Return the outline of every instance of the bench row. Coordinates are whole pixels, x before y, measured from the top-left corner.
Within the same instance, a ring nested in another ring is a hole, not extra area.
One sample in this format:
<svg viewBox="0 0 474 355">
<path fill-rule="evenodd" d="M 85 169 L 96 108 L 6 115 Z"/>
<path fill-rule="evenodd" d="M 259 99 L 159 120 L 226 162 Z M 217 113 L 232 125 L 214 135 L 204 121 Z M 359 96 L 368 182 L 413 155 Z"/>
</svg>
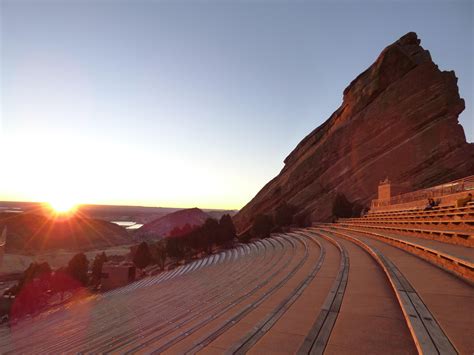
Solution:
<svg viewBox="0 0 474 355">
<path fill-rule="evenodd" d="M 398 231 L 422 238 L 432 239 L 448 243 L 470 247 L 474 247 L 474 231 L 464 230 L 466 229 L 453 230 L 438 228 L 420 228 L 409 226 L 405 226 L 397 225 L 393 226 L 381 225 L 366 225 L 362 226 L 356 223 L 339 222 L 340 225 L 350 227 L 361 227 L 369 229 Z"/>
<path fill-rule="evenodd" d="M 386 220 L 382 219 L 378 220 L 352 219 L 347 219 L 345 220 L 340 220 L 339 223 L 348 223 L 356 225 L 367 226 L 397 226 L 420 227 L 426 227 L 427 229 L 454 230 L 464 231 L 470 233 L 474 233 L 474 219 L 450 219 L 428 220 Z"/>
<path fill-rule="evenodd" d="M 446 211 L 450 211 L 458 209 L 470 209 L 474 208 L 474 202 L 469 202 L 466 206 L 462 207 L 458 207 L 451 205 L 437 206 L 429 210 L 425 210 L 425 208 L 414 208 L 395 210 L 391 210 L 375 212 L 369 212 L 366 216 L 377 216 L 396 215 L 405 214 L 428 213 L 437 213 Z"/>
<path fill-rule="evenodd" d="M 300 260 L 295 259 L 295 252 L 301 249 L 302 245 L 285 237 L 260 241 L 180 267 L 157 277 L 141 280 L 125 288 L 105 294 L 86 306 L 91 313 L 78 311 L 75 317 L 68 317 L 66 312 L 62 311 L 29 324 L 20 324 L 15 333 L 14 345 L 23 344 L 19 347 L 9 348 L 0 335 L 0 352 L 33 350 L 48 353 L 67 351 L 78 352 L 96 351 L 100 352 L 117 351 L 138 351 L 139 346 L 144 349 L 157 344 L 166 344 L 179 338 L 190 331 L 189 325 L 197 321 L 204 324 L 213 313 L 235 307 L 273 282 L 278 275 L 288 275 Z M 43 329 L 47 329 L 53 333 L 55 329 L 61 329 L 61 339 L 53 342 L 51 337 L 44 337 Z M 94 319 L 92 323 L 87 320 L 92 314 Z"/>
</svg>

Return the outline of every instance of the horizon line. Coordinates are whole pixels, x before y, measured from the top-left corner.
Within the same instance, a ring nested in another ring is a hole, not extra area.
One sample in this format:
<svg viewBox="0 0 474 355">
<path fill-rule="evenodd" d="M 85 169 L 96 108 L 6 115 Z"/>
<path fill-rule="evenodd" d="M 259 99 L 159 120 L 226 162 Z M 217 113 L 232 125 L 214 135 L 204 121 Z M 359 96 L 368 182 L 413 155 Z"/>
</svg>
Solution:
<svg viewBox="0 0 474 355">
<path fill-rule="evenodd" d="M 75 206 L 79 207 L 82 206 L 95 206 L 130 207 L 136 207 L 151 208 L 174 209 L 187 209 L 198 208 L 202 210 L 210 210 L 223 211 L 221 210 L 230 211 L 238 211 L 241 209 L 235 208 L 215 208 L 199 207 L 195 205 L 187 207 L 165 206 L 155 206 L 145 205 L 123 204 L 118 204 L 112 203 L 108 204 L 94 203 L 79 203 Z M 36 201 L 14 200 L 0 200 L 0 204 L 5 202 L 10 203 L 19 203 L 40 204 L 50 204 L 46 201 Z"/>
</svg>

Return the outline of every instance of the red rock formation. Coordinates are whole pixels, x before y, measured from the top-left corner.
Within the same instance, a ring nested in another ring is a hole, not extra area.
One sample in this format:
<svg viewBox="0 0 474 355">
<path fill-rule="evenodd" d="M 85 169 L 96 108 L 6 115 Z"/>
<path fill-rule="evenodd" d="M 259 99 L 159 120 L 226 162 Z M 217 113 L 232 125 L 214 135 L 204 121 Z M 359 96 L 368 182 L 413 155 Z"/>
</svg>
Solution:
<svg viewBox="0 0 474 355">
<path fill-rule="evenodd" d="M 285 160 L 285 165 L 280 174 L 271 181 L 233 218 L 239 231 L 246 230 L 257 213 L 271 213 L 283 201 L 296 206 L 299 212 L 314 221 L 328 221 L 332 214 L 332 204 L 337 193 L 343 193 L 350 201 L 368 205 L 376 195 L 378 182 L 387 177 L 394 183 L 402 186 L 404 191 L 419 189 L 474 174 L 474 144 L 467 144 L 462 126 L 458 122 L 458 115 L 464 110 L 464 100 L 460 98 L 454 72 L 441 72 L 431 59 L 429 52 L 421 47 L 416 34 L 411 32 L 383 50 L 375 62 L 352 82 L 344 91 L 343 103 L 328 120 L 303 139 Z"/>
</svg>

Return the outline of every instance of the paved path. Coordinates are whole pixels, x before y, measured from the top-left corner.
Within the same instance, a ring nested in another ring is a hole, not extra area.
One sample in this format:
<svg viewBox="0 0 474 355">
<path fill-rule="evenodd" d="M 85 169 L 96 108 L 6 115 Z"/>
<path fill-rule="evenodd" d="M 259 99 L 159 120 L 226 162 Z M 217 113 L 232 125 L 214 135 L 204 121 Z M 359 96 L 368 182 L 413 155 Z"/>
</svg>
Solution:
<svg viewBox="0 0 474 355">
<path fill-rule="evenodd" d="M 448 336 L 453 342 L 461 353 L 466 354 L 472 354 L 474 347 L 474 337 L 472 336 L 474 327 L 473 307 L 474 303 L 474 288 L 466 283 L 456 278 L 427 262 L 417 257 L 385 243 L 367 238 L 361 238 L 368 244 L 375 246 L 391 259 L 393 262 L 407 278 L 412 286 L 416 289 L 418 293 Z"/>
<path fill-rule="evenodd" d="M 364 226 L 357 226 L 349 228 L 355 231 L 357 230 L 364 231 L 373 232 L 393 238 L 413 243 L 433 249 L 458 258 L 469 262 L 474 263 L 474 248 L 461 245 L 450 244 L 435 240 L 406 235 L 402 233 L 398 233 L 394 231 L 389 231 L 369 228 L 364 230 Z"/>
<path fill-rule="evenodd" d="M 303 294 L 273 326 L 252 348 L 250 353 L 265 353 L 276 352 L 295 353 L 300 347 L 304 339 L 309 332 L 315 320 L 318 316 L 321 308 L 336 278 L 339 266 L 340 258 L 339 250 L 331 243 L 325 239 L 313 233 L 304 233 L 316 239 L 324 248 L 326 253 L 324 263 L 316 276 L 311 282 Z"/>
<path fill-rule="evenodd" d="M 385 234 L 388 236 L 406 241 L 437 250 L 464 260 L 474 263 L 474 248 L 467 247 L 460 245 L 449 244 L 434 240 L 427 239 L 404 235 L 397 233 L 387 233 L 377 231 L 378 233 Z"/>
<path fill-rule="evenodd" d="M 385 354 L 389 353 L 414 354 L 416 350 L 405 322 L 403 314 L 388 282 L 385 275 L 378 265 L 368 253 L 355 244 L 345 240 L 338 240 L 349 252 L 350 264 L 349 280 L 339 316 L 330 337 L 326 352 L 330 354 L 350 353 L 355 354 Z"/>
</svg>

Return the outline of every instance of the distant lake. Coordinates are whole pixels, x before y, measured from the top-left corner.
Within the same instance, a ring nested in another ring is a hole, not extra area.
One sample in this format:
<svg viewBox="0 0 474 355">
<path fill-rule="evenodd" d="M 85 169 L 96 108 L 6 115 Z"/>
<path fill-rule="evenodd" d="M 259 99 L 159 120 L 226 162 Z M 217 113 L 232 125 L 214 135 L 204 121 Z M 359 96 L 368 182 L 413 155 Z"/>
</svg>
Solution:
<svg viewBox="0 0 474 355">
<path fill-rule="evenodd" d="M 0 212 L 15 213 L 21 213 L 24 211 L 20 208 L 13 208 L 0 206 Z"/>
<path fill-rule="evenodd" d="M 111 223 L 113 223 L 123 227 L 127 229 L 137 229 L 144 225 L 133 221 L 111 221 Z"/>
</svg>

